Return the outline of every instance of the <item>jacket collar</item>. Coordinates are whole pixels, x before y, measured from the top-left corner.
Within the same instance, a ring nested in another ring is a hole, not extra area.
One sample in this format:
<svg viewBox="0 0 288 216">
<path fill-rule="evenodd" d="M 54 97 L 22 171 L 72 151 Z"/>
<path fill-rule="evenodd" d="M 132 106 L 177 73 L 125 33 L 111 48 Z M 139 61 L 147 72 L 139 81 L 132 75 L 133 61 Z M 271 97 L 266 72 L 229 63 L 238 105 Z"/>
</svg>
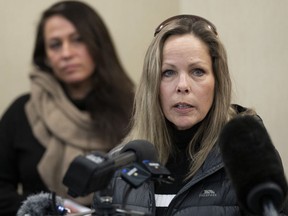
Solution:
<svg viewBox="0 0 288 216">
<path fill-rule="evenodd" d="M 210 175 L 214 173 L 223 168 L 224 168 L 224 165 L 220 151 L 220 149 L 218 145 L 216 144 L 212 149 L 210 153 L 208 154 L 207 158 L 204 163 L 201 167 L 195 174 L 189 182 L 180 190 L 178 194 L 182 193 L 188 189 L 193 185 Z"/>
</svg>

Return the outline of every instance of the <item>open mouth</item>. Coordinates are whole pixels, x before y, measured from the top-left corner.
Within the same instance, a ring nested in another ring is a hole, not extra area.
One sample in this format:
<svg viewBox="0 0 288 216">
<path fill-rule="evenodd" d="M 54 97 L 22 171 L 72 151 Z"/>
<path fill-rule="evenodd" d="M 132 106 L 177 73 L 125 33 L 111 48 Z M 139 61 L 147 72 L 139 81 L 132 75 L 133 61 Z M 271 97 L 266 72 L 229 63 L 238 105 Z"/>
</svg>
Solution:
<svg viewBox="0 0 288 216">
<path fill-rule="evenodd" d="M 192 108 L 193 106 L 189 104 L 185 103 L 179 103 L 173 106 L 176 108 L 181 109 L 183 109 Z"/>
</svg>

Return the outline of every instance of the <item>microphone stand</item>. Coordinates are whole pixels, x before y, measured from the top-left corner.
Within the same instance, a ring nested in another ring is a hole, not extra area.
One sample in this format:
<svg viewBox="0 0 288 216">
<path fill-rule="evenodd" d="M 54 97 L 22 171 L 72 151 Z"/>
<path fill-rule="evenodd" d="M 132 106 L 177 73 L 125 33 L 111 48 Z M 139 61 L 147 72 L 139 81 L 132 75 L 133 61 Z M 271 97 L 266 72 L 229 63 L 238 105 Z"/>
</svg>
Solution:
<svg viewBox="0 0 288 216">
<path fill-rule="evenodd" d="M 273 182 L 267 182 L 258 185 L 250 190 L 249 194 L 248 192 L 247 203 L 248 207 L 255 213 L 261 214 L 261 212 L 263 216 L 278 216 L 278 210 L 280 209 L 282 202 L 283 204 L 284 197 L 283 192 L 279 185 L 278 185 Z"/>
<path fill-rule="evenodd" d="M 279 215 L 272 201 L 268 199 L 264 199 L 263 204 L 263 216 L 279 216 Z"/>
<path fill-rule="evenodd" d="M 93 212 L 90 212 L 97 216 L 116 216 L 131 215 L 138 216 L 136 215 L 143 216 L 150 216 L 150 215 L 143 212 L 131 210 L 121 209 L 115 207 L 112 203 L 112 197 L 113 193 L 111 188 L 109 185 L 106 189 L 102 190 L 99 192 L 100 196 L 99 195 L 97 206 Z M 126 201 L 123 203 L 123 207 L 125 207 Z M 127 192 L 126 195 L 128 195 Z"/>
<path fill-rule="evenodd" d="M 95 213 L 94 214 L 98 216 L 111 216 L 116 215 L 116 210 L 114 206 L 112 204 L 112 200 L 113 194 L 112 189 L 110 185 L 109 184 L 106 188 L 100 191 L 99 192 L 99 197 L 97 197 L 98 201 L 95 209 Z"/>
</svg>

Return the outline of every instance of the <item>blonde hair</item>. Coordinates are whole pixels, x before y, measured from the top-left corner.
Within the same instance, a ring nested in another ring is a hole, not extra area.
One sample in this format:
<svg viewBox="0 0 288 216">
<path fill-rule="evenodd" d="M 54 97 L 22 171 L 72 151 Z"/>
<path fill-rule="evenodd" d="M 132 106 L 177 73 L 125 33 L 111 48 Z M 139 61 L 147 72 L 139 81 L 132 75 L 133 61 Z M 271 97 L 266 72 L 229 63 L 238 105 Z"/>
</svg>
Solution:
<svg viewBox="0 0 288 216">
<path fill-rule="evenodd" d="M 189 143 L 189 155 L 191 159 L 191 163 L 190 170 L 186 177 L 191 177 L 201 166 L 205 160 L 208 154 L 215 144 L 221 129 L 227 121 L 235 115 L 235 111 L 231 108 L 231 83 L 227 61 L 226 51 L 217 34 L 211 28 L 205 20 L 196 20 L 186 18 L 172 20 L 164 26 L 154 37 L 146 53 L 141 79 L 136 92 L 134 104 L 134 115 L 132 121 L 132 129 L 124 141 L 126 143 L 135 139 L 144 139 L 154 144 L 158 152 L 160 162 L 165 163 L 167 162 L 169 155 L 173 154 L 173 146 L 166 123 L 165 117 L 161 109 L 159 97 L 159 90 L 161 74 L 162 58 L 162 53 L 164 44 L 167 38 L 173 35 L 193 34 L 205 43 L 209 49 L 215 79 L 214 100 L 210 110 L 205 118 L 201 123 L 195 135 Z M 196 143 L 202 144 L 196 149 Z"/>
</svg>

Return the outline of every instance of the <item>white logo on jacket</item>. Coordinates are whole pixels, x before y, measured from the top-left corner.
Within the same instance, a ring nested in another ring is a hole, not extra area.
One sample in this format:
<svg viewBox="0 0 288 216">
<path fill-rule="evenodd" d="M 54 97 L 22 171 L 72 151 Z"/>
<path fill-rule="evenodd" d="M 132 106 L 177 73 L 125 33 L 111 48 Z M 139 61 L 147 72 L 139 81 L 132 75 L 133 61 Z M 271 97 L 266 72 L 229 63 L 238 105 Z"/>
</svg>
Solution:
<svg viewBox="0 0 288 216">
<path fill-rule="evenodd" d="M 214 192 L 216 191 L 210 190 L 203 190 L 199 195 L 199 197 L 215 197 L 218 195 Z"/>
</svg>

